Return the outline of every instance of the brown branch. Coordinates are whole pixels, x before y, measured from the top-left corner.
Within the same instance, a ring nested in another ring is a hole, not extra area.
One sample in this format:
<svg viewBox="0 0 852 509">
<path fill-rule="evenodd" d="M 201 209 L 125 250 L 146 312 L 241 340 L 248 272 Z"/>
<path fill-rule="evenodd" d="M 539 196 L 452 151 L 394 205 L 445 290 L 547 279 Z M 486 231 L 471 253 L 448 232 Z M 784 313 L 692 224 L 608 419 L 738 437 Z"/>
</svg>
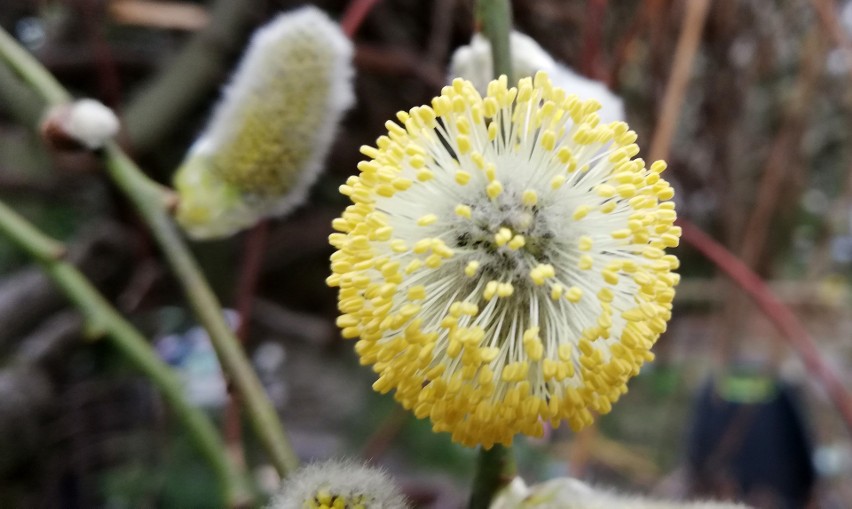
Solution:
<svg viewBox="0 0 852 509">
<path fill-rule="evenodd" d="M 802 68 L 793 98 L 785 114 L 785 118 L 779 133 L 776 137 L 765 165 L 754 203 L 755 204 L 744 231 L 741 251 L 741 259 L 746 265 L 755 270 L 765 249 L 773 217 L 775 213 L 782 186 L 795 166 L 799 143 L 804 132 L 807 113 L 824 65 L 821 45 L 812 38 L 811 43 L 806 45 L 801 58 Z"/>
<path fill-rule="evenodd" d="M 343 31 L 348 37 L 352 38 L 359 28 L 368 14 L 381 0 L 352 0 L 343 16 L 341 23 L 341 27 Z"/>
<path fill-rule="evenodd" d="M 683 21 L 681 32 L 678 40 L 671 72 L 666 88 L 659 115 L 656 129 L 650 146 L 649 157 L 651 161 L 664 159 L 668 156 L 675 129 L 679 118 L 682 105 L 691 74 L 693 63 L 711 4 L 710 0 L 685 0 L 686 10 Z"/>
<path fill-rule="evenodd" d="M 775 297 L 764 281 L 738 258 L 719 243 L 688 221 L 679 218 L 678 224 L 682 229 L 682 240 L 692 246 L 712 262 L 752 299 L 765 315 L 775 326 L 797 354 L 809 372 L 823 388 L 834 405 L 847 428 L 852 434 L 852 398 L 838 376 L 821 355 L 813 338 L 791 310 Z"/>
</svg>

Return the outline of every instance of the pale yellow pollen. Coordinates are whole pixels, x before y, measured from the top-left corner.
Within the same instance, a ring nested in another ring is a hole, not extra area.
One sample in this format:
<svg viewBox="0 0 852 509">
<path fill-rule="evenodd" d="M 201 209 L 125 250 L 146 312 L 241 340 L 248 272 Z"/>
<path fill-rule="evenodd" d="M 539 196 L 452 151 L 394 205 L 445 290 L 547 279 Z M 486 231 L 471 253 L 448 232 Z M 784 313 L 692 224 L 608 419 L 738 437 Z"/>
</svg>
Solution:
<svg viewBox="0 0 852 509">
<path fill-rule="evenodd" d="M 510 283 L 499 283 L 497 286 L 497 297 L 507 297 L 511 296 L 514 292 L 514 286 Z"/>
<path fill-rule="evenodd" d="M 460 185 L 466 185 L 470 181 L 471 177 L 470 173 L 462 170 L 458 170 L 455 174 L 455 181 Z"/>
<path fill-rule="evenodd" d="M 421 216 L 417 221 L 417 226 L 428 226 L 434 224 L 438 221 L 438 217 L 434 214 L 426 214 L 425 216 Z"/>
<path fill-rule="evenodd" d="M 592 268 L 593 264 L 593 260 L 592 256 L 588 254 L 585 254 L 579 257 L 578 266 L 581 270 L 587 270 Z"/>
<path fill-rule="evenodd" d="M 667 166 L 667 162 L 660 160 L 653 162 L 650 168 L 650 171 L 654 173 L 659 174 L 666 170 Z"/>
<path fill-rule="evenodd" d="M 493 182 L 496 178 L 496 166 L 492 163 L 486 163 L 484 170 L 486 177 L 489 182 Z"/>
<path fill-rule="evenodd" d="M 582 251 L 590 251 L 593 245 L 593 241 L 591 237 L 587 235 L 582 235 L 578 240 L 578 249 Z"/>
<path fill-rule="evenodd" d="M 505 227 L 501 227 L 495 235 L 494 234 L 495 243 L 499 248 L 506 244 L 511 240 L 513 236 L 511 230 Z"/>
<path fill-rule="evenodd" d="M 551 188 L 555 190 L 561 188 L 567 180 L 565 176 L 563 175 L 556 175 L 551 179 L 550 184 Z"/>
<path fill-rule="evenodd" d="M 489 183 L 486 187 L 486 193 L 491 200 L 495 199 L 502 193 L 503 189 L 502 183 L 498 180 L 495 179 Z"/>
<path fill-rule="evenodd" d="M 525 239 L 523 235 L 516 234 L 508 243 L 508 246 L 510 249 L 517 250 L 521 248 L 525 245 Z"/>
<path fill-rule="evenodd" d="M 492 280 L 487 283 L 483 292 L 483 299 L 487 300 L 491 300 L 496 295 L 499 282 Z"/>
<path fill-rule="evenodd" d="M 557 300 L 563 295 L 564 291 L 564 287 L 560 284 L 556 283 L 558 284 L 553 284 L 551 288 L 551 299 L 555 301 Z"/>
<path fill-rule="evenodd" d="M 546 279 L 550 278 L 555 277 L 555 271 L 554 267 L 550 264 L 540 264 L 531 269 L 529 275 L 530 277 L 536 285 L 543 285 L 546 281 Z"/>
<path fill-rule="evenodd" d="M 407 295 L 408 299 L 413 301 L 417 300 L 421 300 L 426 298 L 426 291 L 425 286 L 421 285 L 417 285 L 410 288 Z"/>
<path fill-rule="evenodd" d="M 554 132 L 550 130 L 545 130 L 541 136 L 541 145 L 545 150 L 550 151 L 554 149 L 556 141 L 556 136 Z"/>
<path fill-rule="evenodd" d="M 467 219 L 471 219 L 472 215 L 472 210 L 470 206 L 462 204 L 457 204 L 454 210 L 455 214 L 459 216 Z"/>
<path fill-rule="evenodd" d="M 606 198 L 610 198 L 616 195 L 616 189 L 612 186 L 607 184 L 601 184 L 596 187 L 596 193 L 601 197 Z"/>
<path fill-rule="evenodd" d="M 473 260 L 473 261 L 468 262 L 464 270 L 466 276 L 473 277 L 477 272 L 480 265 L 478 261 Z"/>
<path fill-rule="evenodd" d="M 522 203 L 526 206 L 530 207 L 536 204 L 538 200 L 538 196 L 535 190 L 528 189 L 523 192 L 522 197 Z"/>
<path fill-rule="evenodd" d="M 580 299 L 583 298 L 583 291 L 580 287 L 576 286 L 572 286 L 572 287 L 565 291 L 565 298 L 574 303 L 580 302 Z"/>
<path fill-rule="evenodd" d="M 486 162 L 483 155 L 480 152 L 474 151 L 470 155 L 471 159 L 477 167 L 477 168 L 481 170 L 485 168 Z"/>
<path fill-rule="evenodd" d="M 575 220 L 580 220 L 587 216 L 591 209 L 589 205 L 582 204 L 577 207 L 572 214 L 572 218 Z"/>
<path fill-rule="evenodd" d="M 408 251 L 408 247 L 404 240 L 399 239 L 395 239 L 390 241 L 390 246 L 393 252 L 398 253 L 402 253 Z"/>
<path fill-rule="evenodd" d="M 487 128 L 488 136 L 489 141 L 494 141 L 497 137 L 498 133 L 498 129 L 497 124 L 492 122 Z"/>
</svg>

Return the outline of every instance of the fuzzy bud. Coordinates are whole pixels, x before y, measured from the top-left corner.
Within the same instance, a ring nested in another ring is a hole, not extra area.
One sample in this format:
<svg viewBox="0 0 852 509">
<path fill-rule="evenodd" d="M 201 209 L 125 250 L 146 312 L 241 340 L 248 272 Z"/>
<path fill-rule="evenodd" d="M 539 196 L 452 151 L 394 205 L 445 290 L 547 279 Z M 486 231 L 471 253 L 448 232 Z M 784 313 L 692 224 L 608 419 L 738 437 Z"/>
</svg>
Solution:
<svg viewBox="0 0 852 509">
<path fill-rule="evenodd" d="M 42 135 L 54 147 L 64 149 L 85 148 L 91 150 L 100 148 L 118 133 L 120 124 L 118 119 L 112 110 L 97 100 L 89 99 L 81 99 L 69 104 L 61 105 L 54 108 L 49 112 L 41 127 Z"/>
<path fill-rule="evenodd" d="M 682 502 L 655 500 L 633 495 L 626 495 L 604 489 L 593 488 L 578 480 L 570 478 L 559 478 L 529 487 L 519 478 L 515 478 L 508 486 L 501 491 L 491 504 L 490 509 L 607 509 L 611 508 L 630 509 L 747 509 L 747 506 L 735 503 L 706 501 L 692 502 Z"/>
<path fill-rule="evenodd" d="M 581 76 L 568 67 L 554 60 L 537 42 L 527 35 L 514 31 L 510 35 L 510 43 L 513 69 L 516 79 L 535 76 L 538 71 L 544 71 L 549 75 L 553 85 L 586 100 L 594 99 L 601 103 L 601 108 L 598 113 L 602 123 L 625 120 L 623 104 L 620 98 L 612 93 L 603 83 Z M 475 34 L 469 45 L 458 48 L 453 55 L 450 64 L 450 78 L 461 77 L 471 81 L 480 93 L 485 94 L 487 85 L 493 79 L 493 69 L 490 42 L 480 34 Z"/>
<path fill-rule="evenodd" d="M 352 82 L 352 46 L 337 24 L 315 7 L 304 7 L 294 11 L 280 15 L 256 32 L 244 56 L 203 134 L 193 146 L 175 177 L 175 185 L 180 197 L 176 218 L 190 236 L 201 239 L 224 237 L 251 226 L 261 218 L 286 214 L 304 200 L 310 186 L 317 178 L 341 117 L 354 101 Z"/>
<path fill-rule="evenodd" d="M 266 509 L 404 509 L 408 506 L 405 499 L 386 472 L 350 461 L 332 461 L 313 464 L 303 467 L 286 480 L 280 492 Z"/>
</svg>

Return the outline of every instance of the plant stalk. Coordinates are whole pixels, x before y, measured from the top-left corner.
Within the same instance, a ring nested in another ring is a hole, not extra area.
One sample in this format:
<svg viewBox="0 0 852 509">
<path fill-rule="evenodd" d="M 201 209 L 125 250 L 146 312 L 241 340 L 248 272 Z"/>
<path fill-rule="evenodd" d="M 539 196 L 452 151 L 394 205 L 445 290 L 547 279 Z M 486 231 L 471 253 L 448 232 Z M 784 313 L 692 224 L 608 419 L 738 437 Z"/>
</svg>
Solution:
<svg viewBox="0 0 852 509">
<path fill-rule="evenodd" d="M 491 47 L 494 77 L 497 78 L 502 75 L 506 75 L 510 86 L 514 84 L 510 43 L 510 35 L 512 28 L 512 14 L 510 0 L 477 0 L 477 18 L 483 34 L 489 40 Z"/>
<path fill-rule="evenodd" d="M 105 334 L 125 357 L 156 386 L 187 431 L 195 444 L 213 469 L 219 481 L 224 499 L 232 507 L 247 505 L 252 498 L 244 477 L 229 460 L 225 452 L 224 445 L 210 419 L 199 409 L 191 405 L 184 397 L 181 383 L 168 366 L 160 360 L 141 333 L 122 317 L 103 297 L 77 268 L 63 259 L 66 249 L 62 244 L 45 235 L 0 201 L 0 231 L 39 262 L 43 269 L 77 308 L 84 314 L 89 330 L 97 334 Z"/>
<path fill-rule="evenodd" d="M 491 449 L 480 448 L 477 461 L 477 468 L 468 509 L 488 509 L 495 495 L 500 489 L 509 484 L 516 474 L 516 467 L 513 457 L 511 448 L 496 443 Z"/>
<path fill-rule="evenodd" d="M 171 195 L 167 190 L 148 178 L 113 141 L 98 153 L 105 162 L 109 176 L 130 199 L 158 242 L 172 269 L 184 288 L 186 296 L 200 323 L 207 331 L 225 372 L 245 403 L 249 420 L 279 474 L 283 476 L 298 467 L 299 462 L 275 409 L 250 364 L 233 332 L 225 322 L 220 304 L 212 291 L 168 212 Z M 0 29 L 0 56 L 37 92 L 51 105 L 64 103 L 70 100 L 70 95 L 40 63 L 14 41 L 7 33 Z"/>
</svg>

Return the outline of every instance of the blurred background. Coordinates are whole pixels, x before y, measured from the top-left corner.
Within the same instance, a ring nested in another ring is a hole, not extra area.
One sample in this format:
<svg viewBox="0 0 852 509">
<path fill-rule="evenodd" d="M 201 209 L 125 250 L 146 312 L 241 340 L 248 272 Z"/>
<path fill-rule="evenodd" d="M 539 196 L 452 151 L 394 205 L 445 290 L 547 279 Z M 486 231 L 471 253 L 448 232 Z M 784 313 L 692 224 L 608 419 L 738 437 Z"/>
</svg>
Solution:
<svg viewBox="0 0 852 509">
<path fill-rule="evenodd" d="M 837 0 L 527 0 L 514 2 L 515 28 L 534 37 L 552 56 L 585 75 L 606 82 L 624 101 L 628 122 L 639 134 L 644 158 L 667 156 L 680 217 L 708 233 L 754 271 L 805 326 L 827 367 L 852 389 L 852 43 L 852 2 Z M 700 243 L 678 247 L 682 277 L 670 326 L 655 348 L 657 360 L 644 368 L 613 412 L 579 435 L 560 428 L 541 440 L 517 439 L 520 469 L 528 483 L 564 475 L 663 497 L 704 496 L 744 498 L 757 507 L 852 507 L 852 422 L 844 421 L 813 368 L 807 368 L 777 325 L 791 317 L 784 308 L 767 316 L 703 254 Z M 395 111 L 428 102 L 441 89 L 452 50 L 469 41 L 474 27 L 472 0 L 329 0 L 314 3 L 339 20 L 355 5 L 370 8 L 356 32 L 357 104 L 344 120 L 324 173 L 307 204 L 287 218 L 268 222 L 260 272 L 246 346 L 303 459 L 361 455 L 389 468 L 421 507 L 460 507 L 465 499 L 476 456 L 369 390 L 373 379 L 335 329 L 335 292 L 327 287 L 330 222 L 346 204 L 336 189 L 356 168 L 359 145 L 373 143 Z M 0 507 L 71 508 L 217 507 L 215 480 L 155 391 L 106 342 L 88 339 L 81 318 L 21 251 L 0 237 Z M 252 29 L 277 13 L 304 3 L 279 0 L 150 1 L 146 0 L 2 0 L 0 24 L 32 52 L 77 96 L 92 96 L 115 108 L 123 119 L 122 144 L 151 176 L 166 184 L 198 132 Z M 226 412 L 227 388 L 205 334 L 198 327 L 145 228 L 90 154 L 50 151 L 33 131 L 42 113 L 41 101 L 0 65 L 0 197 L 48 233 L 72 245 L 71 258 L 152 341 L 160 355 L 182 374 L 191 400 L 209 410 L 233 444 L 242 444 L 248 465 L 264 489 L 275 489 L 275 476 L 249 430 L 236 428 Z M 251 250 L 251 233 L 192 246 L 225 307 L 236 309 L 241 270 Z M 235 327 L 242 317 L 227 311 Z"/>
</svg>

